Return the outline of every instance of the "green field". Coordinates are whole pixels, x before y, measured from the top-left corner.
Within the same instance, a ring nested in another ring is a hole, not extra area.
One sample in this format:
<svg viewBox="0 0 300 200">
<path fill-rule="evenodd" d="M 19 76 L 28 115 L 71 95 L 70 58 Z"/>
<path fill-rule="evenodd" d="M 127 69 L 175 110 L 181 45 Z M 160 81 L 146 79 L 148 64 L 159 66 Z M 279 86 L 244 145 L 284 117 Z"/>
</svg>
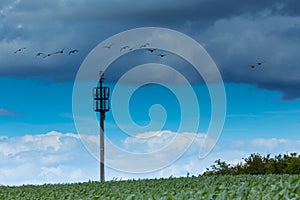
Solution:
<svg viewBox="0 0 300 200">
<path fill-rule="evenodd" d="M 31 185 L 17 186 L 0 186 L 0 199 L 14 199 L 18 200 L 25 199 L 31 200 L 42 199 L 105 199 L 180 199 L 203 199 L 207 200 L 212 199 L 253 199 L 257 200 L 262 199 L 300 199 L 300 175 L 240 175 L 234 176 L 226 175 L 224 176 L 207 176 L 161 179 L 136 180 L 120 181 L 109 181 L 104 183 L 96 182 L 92 182 L 68 184 L 48 184 L 35 186 Z"/>
</svg>

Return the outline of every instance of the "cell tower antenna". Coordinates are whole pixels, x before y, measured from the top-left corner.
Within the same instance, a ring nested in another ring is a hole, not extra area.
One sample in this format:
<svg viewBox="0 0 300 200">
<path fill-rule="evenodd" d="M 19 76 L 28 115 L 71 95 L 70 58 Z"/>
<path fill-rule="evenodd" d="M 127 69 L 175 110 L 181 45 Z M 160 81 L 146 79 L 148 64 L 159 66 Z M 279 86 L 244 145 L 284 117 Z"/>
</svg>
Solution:
<svg viewBox="0 0 300 200">
<path fill-rule="evenodd" d="M 93 88 L 93 95 L 94 103 L 93 108 L 95 112 L 99 112 L 100 114 L 100 160 L 99 158 L 100 164 L 100 181 L 103 182 L 105 181 L 104 160 L 104 127 L 105 113 L 109 111 L 110 109 L 110 98 L 109 100 L 110 91 L 109 87 L 103 87 L 103 83 L 105 79 L 104 76 L 104 71 L 100 71 L 99 75 L 100 77 L 98 82 L 98 86 Z"/>
</svg>

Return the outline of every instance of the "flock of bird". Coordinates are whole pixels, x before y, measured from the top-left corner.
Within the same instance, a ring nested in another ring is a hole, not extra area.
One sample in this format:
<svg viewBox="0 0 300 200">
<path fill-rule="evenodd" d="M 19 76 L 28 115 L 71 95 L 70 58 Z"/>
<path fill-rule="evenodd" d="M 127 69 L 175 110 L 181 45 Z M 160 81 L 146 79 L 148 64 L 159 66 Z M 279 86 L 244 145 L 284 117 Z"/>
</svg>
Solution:
<svg viewBox="0 0 300 200">
<path fill-rule="evenodd" d="M 152 53 L 158 50 L 154 48 L 149 48 L 150 44 L 150 43 L 147 42 L 147 43 L 140 45 L 139 48 L 136 49 L 144 49 Z M 124 46 L 123 45 L 120 49 L 121 53 L 123 51 L 131 51 L 135 49 L 127 45 Z M 162 58 L 166 57 L 169 54 L 164 53 L 166 54 L 161 53 L 157 53 L 156 55 L 161 57 Z M 108 49 L 112 48 L 113 44 L 112 42 L 111 44 L 103 46 L 102 48 L 106 48 Z"/>
<path fill-rule="evenodd" d="M 259 61 L 261 62 L 257 62 L 256 65 L 251 65 L 248 67 L 254 68 L 260 66 L 267 61 Z"/>
<path fill-rule="evenodd" d="M 144 49 L 152 53 L 158 50 L 154 48 L 149 48 L 150 44 L 151 43 L 144 43 L 146 44 L 142 44 L 138 49 Z M 132 51 L 133 49 L 133 48 L 127 45 L 123 46 L 120 49 L 121 53 L 123 51 Z M 262 64 L 266 62 L 267 61 L 260 61 L 258 62 L 254 65 L 249 65 L 249 67 L 254 68 L 255 68 L 262 65 Z M 162 58 L 166 57 L 169 54 L 163 53 L 165 54 L 161 53 L 160 53 L 156 54 L 156 55 Z M 111 44 L 103 46 L 102 47 L 102 48 L 111 49 L 113 45 L 113 43 L 111 43 Z"/>
<path fill-rule="evenodd" d="M 65 50 L 65 48 L 55 52 L 46 54 L 41 52 L 38 52 L 35 57 L 41 57 L 45 58 L 49 57 L 53 55 L 59 54 L 63 54 Z M 146 43 L 139 46 L 139 49 L 144 49 L 152 53 L 157 51 L 157 49 L 153 48 L 149 48 L 150 44 L 151 43 Z M 132 51 L 133 49 L 133 48 L 127 45 L 120 47 L 120 51 Z M 267 61 L 259 61 L 254 65 L 250 65 L 247 67 L 255 68 L 264 64 Z M 68 55 L 69 55 L 80 52 L 78 51 L 80 50 L 75 49 L 68 51 Z M 158 53 L 156 55 L 162 58 L 166 57 L 169 54 L 163 53 Z M 111 49 L 113 45 L 113 43 L 111 43 L 111 44 L 103 46 L 102 47 L 102 48 Z M 21 48 L 20 48 L 14 52 L 15 54 L 25 50 L 27 48 L 25 47 Z"/>
<path fill-rule="evenodd" d="M 60 50 L 52 53 L 47 53 L 39 52 L 34 56 L 37 57 L 41 57 L 46 58 L 56 54 L 63 54 L 65 50 L 65 48 L 64 48 Z M 74 50 L 70 50 L 68 53 L 68 55 L 75 54 L 73 53 L 77 53 L 80 51 L 76 49 L 72 49 Z M 27 48 L 25 47 L 21 48 L 17 49 L 19 50 L 14 51 L 14 54 L 16 54 L 25 50 Z"/>
</svg>

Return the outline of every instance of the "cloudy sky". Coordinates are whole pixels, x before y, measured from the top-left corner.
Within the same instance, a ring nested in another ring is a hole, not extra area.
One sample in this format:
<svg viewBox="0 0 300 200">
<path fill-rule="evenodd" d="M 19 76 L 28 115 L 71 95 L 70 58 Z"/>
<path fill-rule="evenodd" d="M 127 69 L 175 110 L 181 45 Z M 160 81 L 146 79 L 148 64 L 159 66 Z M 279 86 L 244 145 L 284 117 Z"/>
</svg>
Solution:
<svg viewBox="0 0 300 200">
<path fill-rule="evenodd" d="M 80 139 L 73 117 L 72 103 L 73 87 L 76 76 L 84 60 L 95 47 L 111 36 L 130 29 L 144 27 L 159 27 L 171 29 L 187 35 L 202 45 L 215 63 L 223 79 L 226 93 L 227 112 L 224 126 L 217 144 L 211 153 L 204 159 L 199 159 L 199 150 L 207 133 L 210 120 L 217 118 L 211 111 L 210 96 L 206 85 L 188 62 L 173 53 L 160 50 L 152 53 L 143 49 L 127 50 L 107 69 L 107 84 L 113 89 L 117 80 L 127 71 L 140 64 L 152 62 L 173 67 L 186 77 L 195 91 L 201 113 L 199 127 L 196 131 L 184 130 L 178 131 L 181 118 L 180 103 L 168 88 L 155 85 L 145 86 L 133 94 L 129 107 L 134 123 L 143 126 L 149 124 L 148 110 L 154 104 L 161 104 L 168 114 L 166 119 L 154 114 L 153 123 L 166 120 L 162 131 L 154 129 L 137 132 L 129 123 L 117 124 L 112 111 L 107 113 L 106 126 L 107 140 L 128 152 L 149 153 L 166 146 L 171 147 L 156 158 L 158 163 L 168 157 L 176 156 L 179 150 L 184 148 L 187 142 L 175 142 L 180 139 L 190 141 L 190 148 L 177 160 L 172 163 L 164 163 L 164 167 L 154 172 L 134 174 L 125 172 L 128 168 L 144 164 L 133 156 L 129 162 L 112 150 L 107 152 L 112 166 L 120 166 L 121 170 L 107 167 L 107 179 L 182 176 L 188 172 L 192 174 L 200 174 L 218 158 L 235 163 L 251 153 L 283 153 L 295 151 L 300 152 L 299 144 L 300 112 L 300 2 L 296 0 L 237 1 L 207 0 L 126 1 L 66 0 L 49 1 L 19 0 L 1 0 L 0 5 L 0 184 L 12 184 L 58 182 L 72 182 L 98 179 L 98 161 Z M 174 75 L 168 75 L 166 70 L 155 67 L 132 78 L 132 82 L 154 76 L 156 82 L 164 80 L 172 84 Z M 110 49 L 105 49 L 109 53 L 120 50 L 120 44 L 113 41 Z M 85 119 L 87 128 L 96 129 L 89 120 Z M 127 126 L 126 130 L 134 134 L 123 133 L 121 128 Z M 138 43 L 129 45 L 135 49 L 142 44 Z M 185 88 L 184 84 L 176 84 L 171 86 Z M 102 60 L 107 57 L 101 53 L 98 59 Z M 191 115 L 188 121 L 195 121 L 195 116 Z M 162 58 L 156 55 L 166 53 L 166 57 Z M 74 48 L 80 51 L 69 55 Z M 151 139 L 141 141 L 145 135 Z M 63 53 L 51 54 L 64 49 Z M 40 52 L 46 55 L 35 56 Z"/>
</svg>

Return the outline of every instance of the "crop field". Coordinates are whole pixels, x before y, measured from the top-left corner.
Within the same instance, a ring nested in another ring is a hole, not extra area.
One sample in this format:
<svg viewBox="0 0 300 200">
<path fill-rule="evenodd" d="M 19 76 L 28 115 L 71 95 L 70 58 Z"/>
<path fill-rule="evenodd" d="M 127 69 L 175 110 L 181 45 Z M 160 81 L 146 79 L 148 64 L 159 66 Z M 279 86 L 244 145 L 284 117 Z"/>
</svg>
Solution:
<svg viewBox="0 0 300 200">
<path fill-rule="evenodd" d="M 212 199 L 253 199 L 257 200 L 262 199 L 300 199 L 300 175 L 239 175 L 235 176 L 226 175 L 222 176 L 207 176 L 161 179 L 133 180 L 122 181 L 94 182 L 63 184 L 27 185 L 21 186 L 0 186 L 0 199 L 14 199 L 18 200 L 25 199 L 32 200 L 43 199 L 102 199 L 159 199 L 163 200 L 176 199 L 203 199 L 207 200 Z"/>
</svg>

